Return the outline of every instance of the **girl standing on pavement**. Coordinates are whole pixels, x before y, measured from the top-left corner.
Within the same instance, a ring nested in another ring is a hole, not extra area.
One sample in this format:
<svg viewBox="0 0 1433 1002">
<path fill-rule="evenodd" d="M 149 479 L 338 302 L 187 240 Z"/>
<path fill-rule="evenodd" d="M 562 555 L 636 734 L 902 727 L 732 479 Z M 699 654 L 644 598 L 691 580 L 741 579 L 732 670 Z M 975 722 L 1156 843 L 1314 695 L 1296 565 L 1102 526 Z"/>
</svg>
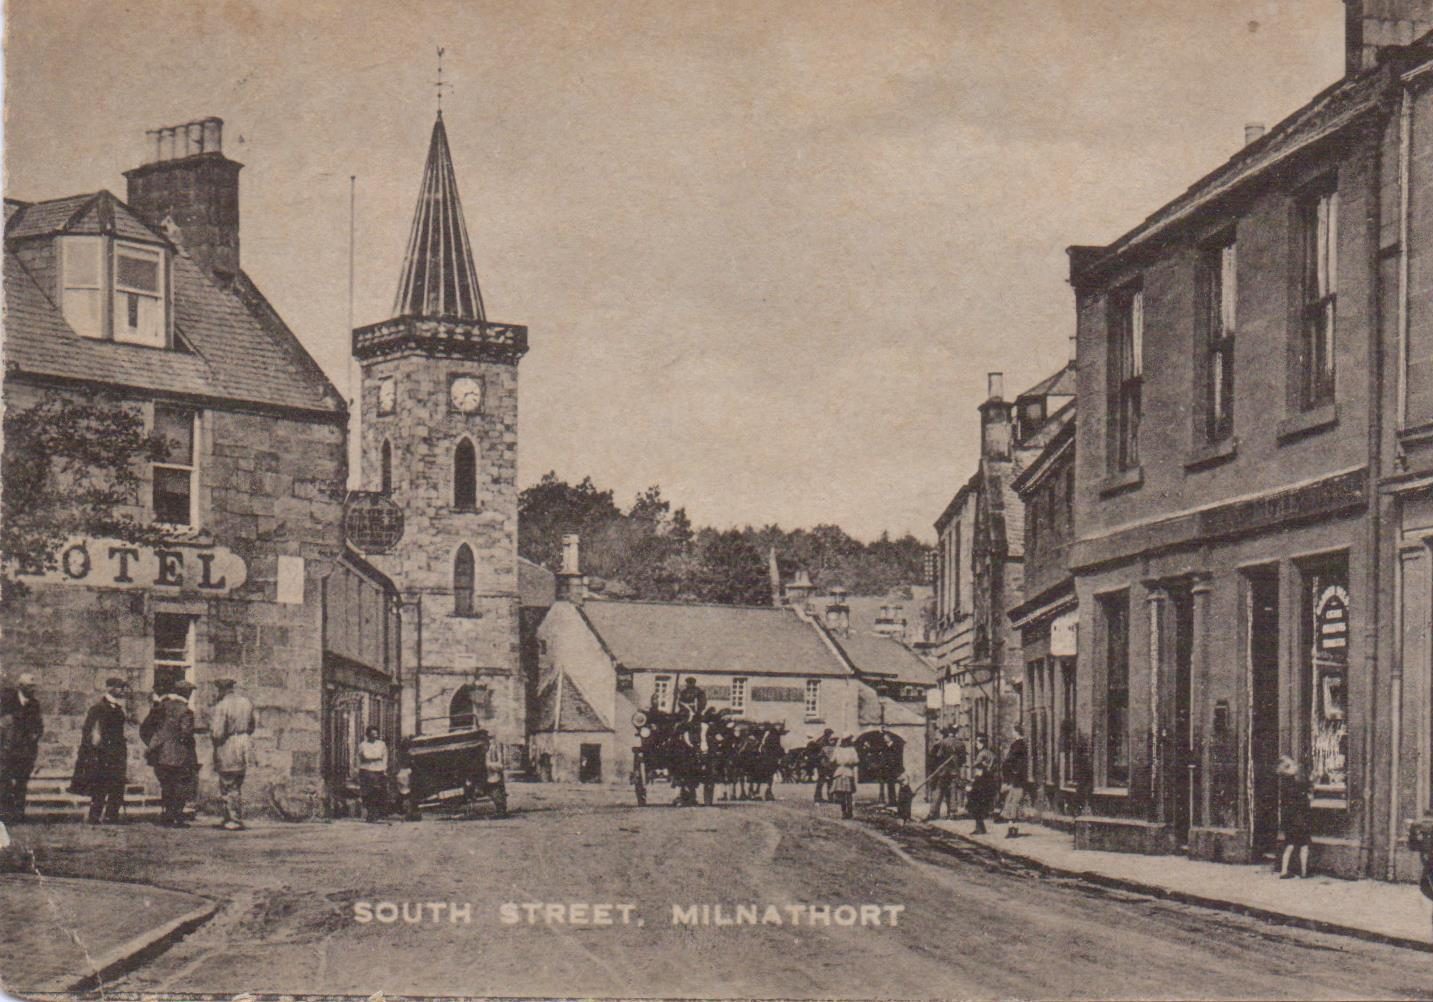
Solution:
<svg viewBox="0 0 1433 1002">
<path fill-rule="evenodd" d="M 972 834 L 987 834 L 985 822 L 992 812 L 999 790 L 999 781 L 996 771 L 995 753 L 990 749 L 987 737 L 982 734 L 976 736 L 976 753 L 972 765 L 972 779 L 967 804 L 968 811 L 976 824 Z"/>
<path fill-rule="evenodd" d="M 1312 830 L 1312 811 L 1311 806 L 1312 784 L 1289 755 L 1279 757 L 1276 768 L 1279 778 L 1279 804 L 1281 824 L 1285 835 L 1285 843 L 1280 866 L 1280 879 L 1288 879 L 1295 876 L 1290 867 L 1296 848 L 1299 855 L 1299 871 L 1297 876 L 1307 877 L 1309 852 Z"/>
</svg>

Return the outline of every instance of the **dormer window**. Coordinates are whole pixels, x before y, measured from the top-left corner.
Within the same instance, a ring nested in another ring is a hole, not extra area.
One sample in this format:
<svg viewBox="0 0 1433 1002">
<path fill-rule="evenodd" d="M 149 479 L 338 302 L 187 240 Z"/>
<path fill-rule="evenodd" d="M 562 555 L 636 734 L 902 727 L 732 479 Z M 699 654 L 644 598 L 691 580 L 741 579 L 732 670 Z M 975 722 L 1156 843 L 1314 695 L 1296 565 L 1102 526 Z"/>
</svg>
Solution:
<svg viewBox="0 0 1433 1002">
<path fill-rule="evenodd" d="M 66 236 L 59 238 L 63 312 L 67 321 L 79 336 L 162 348 L 168 345 L 167 295 L 165 250 L 158 246 L 121 241 L 101 236 Z"/>
</svg>

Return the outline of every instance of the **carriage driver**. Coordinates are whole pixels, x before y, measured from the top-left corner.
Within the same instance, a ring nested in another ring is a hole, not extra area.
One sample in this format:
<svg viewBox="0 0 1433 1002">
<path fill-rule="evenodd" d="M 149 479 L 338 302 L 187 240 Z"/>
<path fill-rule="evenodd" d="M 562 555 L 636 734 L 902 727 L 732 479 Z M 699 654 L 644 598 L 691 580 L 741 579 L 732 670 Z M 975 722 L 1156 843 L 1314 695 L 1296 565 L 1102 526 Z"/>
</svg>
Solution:
<svg viewBox="0 0 1433 1002">
<path fill-rule="evenodd" d="M 688 676 L 676 697 L 675 712 L 683 717 L 683 721 L 696 735 L 703 714 L 707 705 L 707 699 L 704 690 L 698 686 L 695 678 Z"/>
</svg>

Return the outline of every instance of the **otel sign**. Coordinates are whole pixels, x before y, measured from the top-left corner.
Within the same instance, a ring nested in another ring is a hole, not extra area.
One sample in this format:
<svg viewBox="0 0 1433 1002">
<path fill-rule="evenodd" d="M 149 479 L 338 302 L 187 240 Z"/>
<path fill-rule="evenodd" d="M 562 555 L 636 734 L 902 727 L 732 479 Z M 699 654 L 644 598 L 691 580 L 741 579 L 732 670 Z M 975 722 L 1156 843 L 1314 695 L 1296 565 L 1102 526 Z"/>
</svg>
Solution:
<svg viewBox="0 0 1433 1002">
<path fill-rule="evenodd" d="M 59 551 L 57 567 L 38 574 L 18 572 L 17 576 L 34 583 L 117 589 L 166 588 L 209 594 L 225 594 L 244 585 L 248 570 L 241 557 L 224 547 L 180 544 L 155 546 L 145 546 L 107 538 L 73 538 Z"/>
</svg>

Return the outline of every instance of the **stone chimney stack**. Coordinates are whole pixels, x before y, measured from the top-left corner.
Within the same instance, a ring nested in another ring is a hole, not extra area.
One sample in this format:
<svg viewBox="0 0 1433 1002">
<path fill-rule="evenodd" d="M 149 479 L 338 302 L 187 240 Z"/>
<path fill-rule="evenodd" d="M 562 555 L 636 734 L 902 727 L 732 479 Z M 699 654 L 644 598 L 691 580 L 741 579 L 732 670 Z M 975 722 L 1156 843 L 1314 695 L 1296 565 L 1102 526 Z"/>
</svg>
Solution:
<svg viewBox="0 0 1433 1002">
<path fill-rule="evenodd" d="M 988 373 L 988 396 L 986 401 L 980 405 L 982 432 L 982 458 L 995 460 L 1010 460 L 1011 453 L 1013 404 L 1003 400 L 1003 374 L 998 372 Z"/>
<path fill-rule="evenodd" d="M 850 628 L 850 611 L 846 601 L 847 592 L 844 587 L 836 586 L 831 589 L 831 598 L 825 609 L 825 624 L 828 629 L 842 636 L 849 636 Z"/>
<path fill-rule="evenodd" d="M 1244 128 L 1244 145 L 1249 145 L 1265 136 L 1266 128 L 1263 123 L 1247 123 Z"/>
<path fill-rule="evenodd" d="M 1387 47 L 1408 45 L 1433 28 L 1433 0 L 1345 0 L 1346 14 L 1345 30 L 1346 74 L 1351 76 L 1375 66 L 1381 51 Z"/>
<path fill-rule="evenodd" d="M 126 172 L 128 205 L 148 224 L 162 232 L 166 218 L 178 227 L 179 239 L 186 252 L 202 268 L 222 282 L 231 281 L 240 269 L 239 240 L 239 173 L 243 165 L 225 157 L 222 150 L 223 120 L 214 117 L 147 131 L 146 163 Z"/>
<path fill-rule="evenodd" d="M 565 601 L 575 604 L 581 604 L 586 597 L 585 578 L 580 569 L 580 540 L 578 535 L 570 533 L 562 536 L 562 565 L 556 581 L 556 598 L 560 601 Z"/>
</svg>

